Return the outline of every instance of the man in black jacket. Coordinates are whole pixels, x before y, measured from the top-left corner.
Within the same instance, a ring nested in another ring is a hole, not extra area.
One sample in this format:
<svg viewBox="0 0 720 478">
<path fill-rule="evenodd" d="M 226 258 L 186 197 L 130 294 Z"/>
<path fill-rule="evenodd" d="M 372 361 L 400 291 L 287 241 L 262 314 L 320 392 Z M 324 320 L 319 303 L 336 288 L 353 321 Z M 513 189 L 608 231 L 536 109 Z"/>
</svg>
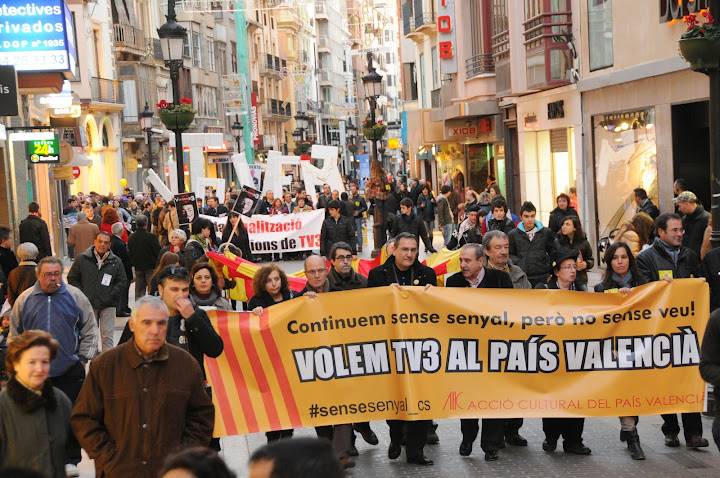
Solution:
<svg viewBox="0 0 720 478">
<path fill-rule="evenodd" d="M 19 243 L 30 242 L 36 245 L 39 253 L 37 259 L 38 261 L 45 257 L 52 255 L 50 239 L 48 228 L 45 222 L 41 217 L 39 209 L 39 204 L 35 202 L 31 202 L 28 207 L 29 213 L 26 219 L 22 220 L 19 226 Z"/>
<path fill-rule="evenodd" d="M 639 254 L 637 258 L 638 270 L 646 277 L 649 282 L 664 280 L 670 281 L 674 279 L 694 277 L 699 277 L 699 264 L 698 257 L 690 248 L 683 245 L 683 238 L 684 232 L 681 218 L 675 213 L 663 213 L 655 220 L 655 227 L 657 235 L 652 247 L 646 249 Z M 683 428 L 687 448 L 708 447 L 708 441 L 702 437 L 703 431 L 700 413 L 682 413 Z M 662 429 L 665 436 L 665 445 L 669 447 L 679 447 L 678 435 L 680 430 L 676 414 L 662 414 L 664 422 Z"/>
<path fill-rule="evenodd" d="M 544 228 L 541 222 L 536 219 L 536 207 L 530 202 L 526 202 L 520 207 L 521 223 L 508 234 L 510 245 L 510 256 L 513 263 L 521 268 L 527 275 L 530 282 L 533 287 L 540 283 L 546 282 L 551 272 L 551 262 L 550 258 L 554 250 L 554 243 L 555 235 L 549 228 Z"/>
<path fill-rule="evenodd" d="M 161 249 L 159 242 L 156 236 L 147 231 L 148 220 L 142 213 L 136 217 L 136 224 L 137 230 L 128 238 L 128 251 L 131 265 L 135 268 L 135 298 L 136 300 L 146 294 L 154 271 L 154 267 L 158 260 L 159 253 Z"/>
<path fill-rule="evenodd" d="M 642 188 L 634 188 L 634 200 L 637 206 L 638 206 L 636 212 L 643 212 L 647 214 L 654 220 L 659 216 L 660 212 L 658 208 L 650 199 L 647 194 L 646 190 Z"/>
<path fill-rule="evenodd" d="M 112 225 L 111 229 L 113 234 L 111 240 L 111 251 L 120 259 L 123 264 L 126 277 L 125 287 L 120 296 L 117 307 L 117 317 L 130 317 L 130 310 L 128 306 L 130 284 L 133 280 L 133 271 L 127 247 L 122 238 L 124 227 L 123 223 L 119 222 Z"/>
<path fill-rule="evenodd" d="M 715 310 L 710 316 L 702 343 L 699 371 L 702 377 L 705 381 L 713 385 L 713 392 L 715 397 L 716 403 L 720 402 L 720 310 Z M 712 429 L 714 440 L 720 450 L 720 414 L 716 413 Z"/>
<path fill-rule="evenodd" d="M 703 258 L 700 267 L 699 275 L 705 278 L 709 285 L 710 289 L 710 311 L 712 312 L 720 307 L 720 248 L 714 248 L 707 253 Z"/>
<path fill-rule="evenodd" d="M 461 271 L 450 276 L 446 281 L 446 287 L 499 288 L 513 289 L 513 284 L 509 274 L 503 271 L 484 267 L 484 253 L 483 246 L 479 244 L 466 244 L 461 248 L 459 256 Z M 494 461 L 499 459 L 498 450 L 504 446 L 504 419 L 482 419 L 481 447 L 485 453 L 485 461 Z M 461 429 L 463 437 L 459 450 L 460 456 L 469 456 L 472 451 L 472 446 L 479 432 L 479 419 L 461 419 Z"/>
<path fill-rule="evenodd" d="M 385 263 L 369 271 L 367 287 L 380 287 L 392 284 L 419 286 L 437 285 L 437 278 L 434 270 L 418 262 L 418 239 L 410 233 L 400 233 L 394 240 L 395 247 L 393 255 L 389 257 Z M 431 421 L 427 420 L 410 421 L 394 420 L 388 420 L 391 441 L 388 451 L 388 458 L 393 459 L 400 457 L 403 434 L 403 430 L 406 429 L 406 454 L 407 462 L 420 465 L 432 465 L 433 461 L 424 456 L 423 450 Z"/>
<path fill-rule="evenodd" d="M 114 322 L 116 315 L 116 307 L 123 292 L 125 291 L 127 280 L 122 261 L 110 250 L 112 238 L 107 232 L 99 232 L 95 238 L 94 245 L 81 254 L 77 255 L 68 273 L 67 278 L 68 283 L 82 290 L 92 305 L 99 327 L 103 352 L 113 347 Z"/>
<path fill-rule="evenodd" d="M 357 252 L 362 252 L 363 238 L 362 230 L 363 220 L 363 213 L 368 210 L 366 201 L 359 193 L 357 184 L 353 182 L 350 185 L 350 193 L 349 200 L 353 206 L 352 213 L 356 233 L 357 245 Z"/>
<path fill-rule="evenodd" d="M 486 228 L 485 232 L 490 231 L 497 230 L 507 234 L 515 228 L 515 225 L 512 219 L 507 215 L 508 211 L 506 200 L 495 198 L 491 204 L 491 213 L 486 220 Z"/>
<path fill-rule="evenodd" d="M 416 237 L 421 238 L 428 253 L 433 253 L 437 251 L 433 248 L 431 239 L 429 236 L 425 223 L 421 217 L 413 213 L 413 201 L 409 198 L 405 198 L 400 201 L 400 214 L 394 216 L 390 228 L 390 234 L 394 237 L 402 233 L 409 233 Z"/>
<path fill-rule="evenodd" d="M 685 231 L 682 244 L 692 250 L 699 256 L 702 245 L 705 230 L 707 227 L 710 215 L 699 202 L 695 194 L 689 191 L 684 191 L 677 196 L 673 201 L 677 206 L 679 213 L 682 214 L 682 224 Z"/>
<path fill-rule="evenodd" d="M 325 218 L 321 229 L 320 246 L 320 254 L 327 257 L 332 245 L 338 242 L 345 242 L 349 244 L 356 244 L 355 231 L 352 220 L 341 215 L 341 202 L 332 200 L 326 205 L 329 212 L 329 216 Z M 357 251 L 353 249 L 353 255 Z"/>
</svg>

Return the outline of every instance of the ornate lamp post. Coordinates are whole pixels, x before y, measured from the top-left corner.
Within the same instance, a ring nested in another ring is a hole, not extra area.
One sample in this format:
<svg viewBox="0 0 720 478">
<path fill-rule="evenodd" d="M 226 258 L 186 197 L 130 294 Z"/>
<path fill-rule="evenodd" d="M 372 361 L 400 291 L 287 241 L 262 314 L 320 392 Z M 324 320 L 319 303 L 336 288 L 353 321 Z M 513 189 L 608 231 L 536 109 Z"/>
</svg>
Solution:
<svg viewBox="0 0 720 478">
<path fill-rule="evenodd" d="M 141 129 L 145 132 L 146 136 L 147 150 L 148 152 L 146 161 L 144 165 L 145 168 L 152 168 L 155 166 L 152 155 L 152 128 L 154 112 L 150 109 L 148 104 L 146 101 L 144 110 L 140 114 L 140 123 Z"/>
<path fill-rule="evenodd" d="M 236 141 L 238 155 L 241 151 L 241 146 L 243 138 L 243 125 L 239 121 L 236 114 L 235 122 L 231 126 L 232 134 Z"/>
<path fill-rule="evenodd" d="M 167 67 L 169 68 L 173 91 L 173 102 L 176 106 L 180 104 L 179 77 L 179 71 L 183 64 L 183 53 L 184 43 L 187 37 L 187 30 L 176 22 L 175 4 L 175 0 L 169 0 L 168 5 L 168 13 L 166 17 L 166 22 L 157 30 L 161 45 L 162 53 Z M 175 135 L 175 149 L 178 184 L 178 193 L 185 193 L 184 165 L 184 156 L 182 141 L 182 132 L 187 129 L 187 125 L 180 124 L 176 119 L 174 127 L 168 127 Z"/>
<path fill-rule="evenodd" d="M 369 124 L 364 124 L 363 133 L 371 143 L 371 173 L 370 188 L 375 199 L 373 232 L 374 240 L 374 248 L 372 252 L 373 257 L 377 256 L 380 252 L 381 247 L 385 244 L 387 237 L 382 214 L 379 206 L 384 202 L 387 196 L 383 183 L 383 170 L 378 153 L 377 141 L 381 139 L 383 131 L 377 126 L 376 115 L 377 101 L 381 93 L 382 87 L 382 76 L 378 74 L 373 65 L 372 53 L 368 52 L 367 56 L 368 64 L 368 73 L 362 77 L 365 95 L 369 103 Z"/>
</svg>

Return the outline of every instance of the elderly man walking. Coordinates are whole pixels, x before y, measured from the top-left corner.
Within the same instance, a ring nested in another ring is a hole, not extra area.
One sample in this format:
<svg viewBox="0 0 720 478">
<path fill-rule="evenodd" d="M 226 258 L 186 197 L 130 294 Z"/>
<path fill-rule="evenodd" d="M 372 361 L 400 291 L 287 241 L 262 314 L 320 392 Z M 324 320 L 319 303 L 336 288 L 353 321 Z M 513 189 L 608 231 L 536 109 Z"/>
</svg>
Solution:
<svg viewBox="0 0 720 478">
<path fill-rule="evenodd" d="M 206 446 L 210 443 L 214 420 L 214 411 L 212 403 L 204 388 L 200 366 L 190 354 L 179 348 L 166 343 L 169 311 L 162 300 L 153 296 L 145 296 L 138 300 L 129 322 L 134 338 L 105 353 L 93 360 L 71 417 L 71 425 L 81 445 L 95 462 L 96 476 L 103 477 L 155 478 L 168 454 L 181 447 Z"/>
</svg>

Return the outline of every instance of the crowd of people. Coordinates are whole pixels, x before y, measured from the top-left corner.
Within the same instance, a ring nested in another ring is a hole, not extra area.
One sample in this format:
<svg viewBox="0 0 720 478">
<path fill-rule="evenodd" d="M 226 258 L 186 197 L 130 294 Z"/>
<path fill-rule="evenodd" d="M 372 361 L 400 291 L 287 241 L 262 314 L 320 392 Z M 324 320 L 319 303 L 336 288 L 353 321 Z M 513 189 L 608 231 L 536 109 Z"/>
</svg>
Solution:
<svg viewBox="0 0 720 478">
<path fill-rule="evenodd" d="M 237 310 L 232 292 L 235 285 L 205 254 L 228 247 L 239 256 L 253 260 L 248 235 L 238 214 L 233 211 L 235 192 L 228 193 L 222 203 L 215 197 L 208 197 L 201 213 L 227 219 L 221 239 L 212 222 L 199 216 L 189 225 L 179 225 L 176 205 L 159 197 L 149 200 L 125 190 L 124 196 L 76 195 L 63 212 L 76 218 L 67 235 L 73 261 L 65 277 L 65 263 L 51 252 L 47 227 L 36 203 L 29 204 L 29 215 L 19 226 L 19 246 L 13 251 L 13 230 L 0 226 L 0 283 L 5 305 L 1 313 L 0 349 L 6 382 L 0 395 L 0 466 L 26 469 L 55 477 L 76 474 L 82 447 L 94 461 L 98 476 L 168 476 L 175 465 L 196 476 L 233 476 L 216 454 L 221 444 L 212 438 L 214 411 L 203 368 L 204 357 L 219 357 L 225 345 L 208 318 L 207 309 Z M 284 214 L 323 207 L 327 214 L 322 227 L 319 252 L 304 259 L 307 286 L 299 293 L 292 292 L 285 271 L 275 262 L 260 267 L 253 280 L 254 295 L 243 308 L 256 314 L 278 303 L 304 296 L 391 285 L 438 286 L 435 270 L 419 262 L 421 241 L 431 254 L 436 226 L 446 248 L 459 249 L 460 272 L 446 278 L 445 287 L 548 289 L 588 292 L 588 273 L 595 265 L 593 249 L 584 234 L 574 191 L 559 195 L 546 228 L 530 201 L 513 213 L 495 182 L 479 193 L 470 188 L 460 191 L 444 184 L 436 195 L 427 181 L 392 184 L 382 196 L 365 198 L 353 182 L 340 195 L 326 184 L 314 205 L 302 190 L 276 199 L 268 192 L 257 205 L 257 213 Z M 660 212 L 640 187 L 634 191 L 637 213 L 617 230 L 601 257 L 606 269 L 594 292 L 626 294 L 633 288 L 649 282 L 702 276 L 710 283 L 712 314 L 702 346 L 701 375 L 720 393 L 720 249 L 709 248 L 709 215 L 692 192 L 678 189 L 674 202 L 678 212 Z M 341 476 L 357 455 L 356 434 L 373 446 L 380 442 L 368 422 L 317 427 L 318 440 L 292 440 L 293 429 L 267 432 L 268 446 L 254 453 L 249 466 L 261 476 Z M 486 461 L 498 460 L 505 446 L 527 446 L 522 419 L 466 419 L 461 419 L 459 455 L 470 456 L 478 436 Z M 389 420 L 389 459 L 398 459 L 404 447 L 408 464 L 433 465 L 423 449 L 439 440 L 432 420 Z M 584 418 L 543 418 L 543 450 L 554 453 L 561 438 L 564 453 L 591 455 L 583 438 Z M 388 258 L 364 277 L 352 269 L 352 261 L 362 249 L 364 221 L 372 215 L 383 222 L 374 226 L 386 237 Z M 680 431 L 689 450 L 707 447 L 699 412 L 681 415 L 663 415 L 662 431 L 667 447 L 680 447 Z M 620 437 L 634 460 L 645 459 L 637 430 L 638 416 L 620 417 Z M 114 339 L 115 317 L 130 316 L 118 344 Z M 135 303 L 129 307 L 129 287 L 135 281 Z"/>
</svg>

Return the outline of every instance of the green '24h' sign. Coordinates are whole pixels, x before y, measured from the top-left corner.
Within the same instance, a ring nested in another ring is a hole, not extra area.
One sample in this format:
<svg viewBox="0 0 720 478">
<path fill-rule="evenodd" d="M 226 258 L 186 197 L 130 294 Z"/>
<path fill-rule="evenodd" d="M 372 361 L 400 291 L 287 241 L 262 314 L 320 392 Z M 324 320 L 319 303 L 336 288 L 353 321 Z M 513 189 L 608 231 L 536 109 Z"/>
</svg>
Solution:
<svg viewBox="0 0 720 478">
<path fill-rule="evenodd" d="M 30 162 L 35 163 L 58 163 L 60 160 L 59 140 L 56 134 L 52 140 L 35 140 L 27 141 L 27 152 Z"/>
</svg>

